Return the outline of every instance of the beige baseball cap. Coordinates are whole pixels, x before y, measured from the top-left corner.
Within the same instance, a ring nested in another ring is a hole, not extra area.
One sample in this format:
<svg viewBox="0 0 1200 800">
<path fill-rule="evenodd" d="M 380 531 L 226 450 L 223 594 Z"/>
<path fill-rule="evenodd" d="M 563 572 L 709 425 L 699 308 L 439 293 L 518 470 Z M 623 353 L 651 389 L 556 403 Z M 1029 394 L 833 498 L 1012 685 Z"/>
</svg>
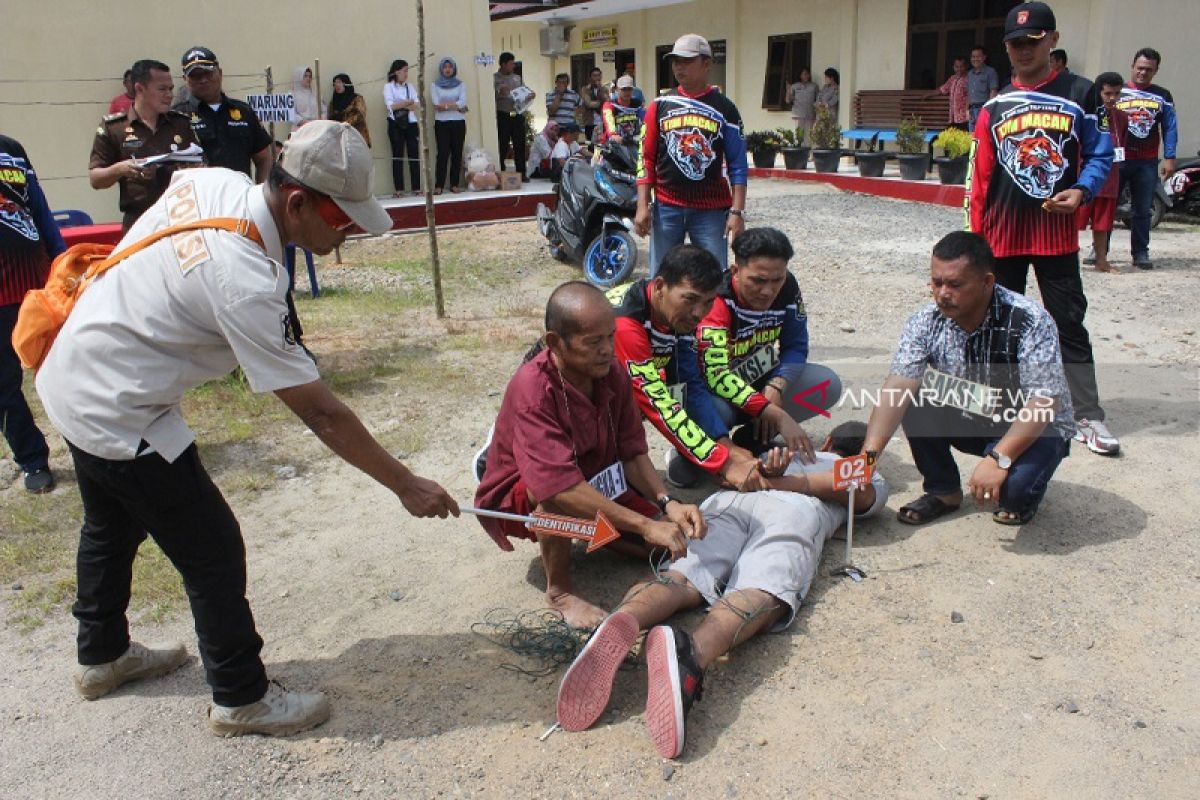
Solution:
<svg viewBox="0 0 1200 800">
<path fill-rule="evenodd" d="M 328 196 L 361 228 L 374 235 L 385 233 L 393 227 L 392 219 L 372 193 L 373 163 L 369 148 L 362 136 L 352 127 L 345 123 L 326 120 L 315 120 L 294 131 L 284 145 L 281 166 L 286 173 L 305 187 Z"/>
<path fill-rule="evenodd" d="M 633 88 L 635 85 L 634 79 L 630 76 L 624 75 L 617 80 L 616 85 L 617 89 L 628 88 Z"/>
<path fill-rule="evenodd" d="M 680 37 L 675 41 L 673 49 L 663 57 L 671 57 L 676 56 L 684 58 L 690 58 L 700 56 L 712 57 L 712 50 L 708 41 L 703 37 L 697 34 L 689 33 Z"/>
</svg>

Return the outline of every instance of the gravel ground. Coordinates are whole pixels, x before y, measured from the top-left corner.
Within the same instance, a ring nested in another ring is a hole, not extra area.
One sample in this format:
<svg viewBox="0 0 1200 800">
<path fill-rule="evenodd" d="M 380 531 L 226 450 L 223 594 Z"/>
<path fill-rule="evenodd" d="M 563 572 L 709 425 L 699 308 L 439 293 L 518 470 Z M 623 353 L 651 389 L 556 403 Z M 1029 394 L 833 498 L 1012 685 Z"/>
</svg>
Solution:
<svg viewBox="0 0 1200 800">
<path fill-rule="evenodd" d="M 611 710 L 591 732 L 537 738 L 553 722 L 556 675 L 531 679 L 502 668 L 514 657 L 469 632 L 490 608 L 539 608 L 541 575 L 533 547 L 502 554 L 471 520 L 412 521 L 387 492 L 329 456 L 314 457 L 264 491 L 234 498 L 247 540 L 251 598 L 264 638 L 268 671 L 290 685 L 328 692 L 335 714 L 324 727 L 288 740 L 217 740 L 204 729 L 204 673 L 196 661 L 170 676 L 85 704 L 70 689 L 73 625 L 65 608 L 32 634 L 0 627 L 5 680 L 0 687 L 0 797 L 91 797 L 133 792 L 146 797 L 913 797 L 1192 798 L 1200 769 L 1200 569 L 1195 548 L 1197 429 L 1198 228 L 1169 222 L 1153 234 L 1159 270 L 1111 276 L 1084 272 L 1103 397 L 1124 454 L 1107 460 L 1076 449 L 1060 469 L 1034 524 L 1003 529 L 975 508 L 914 530 L 886 514 L 856 531 L 856 560 L 869 574 L 861 585 L 819 576 L 794 628 L 750 642 L 713 667 L 689 724 L 687 749 L 674 763 L 657 759 L 642 728 L 643 669 L 619 674 Z M 408 426 L 426 431 L 408 463 L 466 500 L 474 489 L 465 471 L 553 286 L 579 273 L 550 259 L 529 220 L 443 232 L 444 251 L 480 254 L 465 274 L 448 276 L 448 320 L 419 309 L 345 346 L 369 352 L 383 341 L 429 347 L 440 378 L 385 377 L 355 387 L 351 403 L 381 436 Z M 836 367 L 851 386 L 878 386 L 904 318 L 926 300 L 928 250 L 962 215 L 953 209 L 846 195 L 816 185 L 755 181 L 750 188 L 750 222 L 781 226 L 798 246 L 795 267 L 809 310 L 814 359 Z M 645 569 L 604 553 L 578 560 L 580 590 L 610 605 Z M 324 264 L 322 287 L 426 288 L 408 272 Z M 348 245 L 346 263 L 425 257 L 422 237 L 405 236 Z M 919 494 L 919 478 L 902 441 L 880 463 L 892 489 L 891 511 Z M 194 640 L 186 610 L 161 624 L 134 620 L 139 638 Z M 310 343 L 326 365 L 338 363 L 334 333 L 310 326 Z M 298 425 L 274 432 L 277 448 L 312 451 Z M 867 409 L 845 407 L 836 417 L 865 417 Z M 1128 252 L 1128 234 L 1119 232 L 1113 251 Z M 321 301 L 301 300 L 301 313 L 315 314 Z M 65 469 L 61 492 L 76 490 Z M 835 542 L 824 566 L 841 559 Z"/>
</svg>

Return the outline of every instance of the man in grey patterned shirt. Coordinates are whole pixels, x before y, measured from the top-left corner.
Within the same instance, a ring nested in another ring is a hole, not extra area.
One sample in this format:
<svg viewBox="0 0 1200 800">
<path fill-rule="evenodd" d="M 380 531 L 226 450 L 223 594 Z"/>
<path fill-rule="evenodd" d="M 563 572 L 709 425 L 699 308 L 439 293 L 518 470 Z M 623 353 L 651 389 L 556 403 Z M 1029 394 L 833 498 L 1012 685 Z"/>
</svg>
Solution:
<svg viewBox="0 0 1200 800">
<path fill-rule="evenodd" d="M 992 518 L 999 524 L 1020 525 L 1032 520 L 1055 470 L 1068 452 L 1074 429 L 1071 397 L 1065 380 L 1056 326 L 1044 308 L 996 284 L 992 268 L 994 258 L 985 240 L 976 234 L 957 230 L 944 237 L 932 250 L 930 283 L 934 301 L 911 316 L 906 324 L 877 405 L 871 415 L 863 451 L 875 458 L 902 424 L 916 465 L 924 479 L 922 498 L 899 509 L 898 520 L 906 524 L 923 524 L 958 508 L 964 498 L 952 448 L 983 457 L 971 476 L 967 489 L 979 505 L 999 504 Z"/>
</svg>

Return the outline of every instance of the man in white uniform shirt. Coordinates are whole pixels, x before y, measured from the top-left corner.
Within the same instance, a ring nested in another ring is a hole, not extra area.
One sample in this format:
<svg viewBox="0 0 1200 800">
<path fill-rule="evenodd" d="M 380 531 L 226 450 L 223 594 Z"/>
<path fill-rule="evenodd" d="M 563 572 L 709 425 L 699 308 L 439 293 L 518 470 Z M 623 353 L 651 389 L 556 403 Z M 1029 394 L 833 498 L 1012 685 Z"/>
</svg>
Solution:
<svg viewBox="0 0 1200 800">
<path fill-rule="evenodd" d="M 221 168 L 179 171 L 164 194 L 129 231 L 118 250 L 170 225 L 211 218 L 236 217 L 249 223 L 242 232 L 209 229 L 180 233 L 152 244 L 104 273 L 83 293 L 37 376 L 36 386 L 49 419 L 69 443 L 85 508 L 77 564 L 78 669 L 74 681 L 81 696 L 96 700 L 127 681 L 168 673 L 187 660 L 183 644 L 149 648 L 130 640 L 127 616 L 133 558 L 148 532 L 180 572 L 191 604 L 202 658 L 214 696 L 208 723 L 219 736 L 255 733 L 286 735 L 323 723 L 331 713 L 324 694 L 291 692 L 268 680 L 259 653 L 262 645 L 246 597 L 245 548 L 236 518 L 200 463 L 193 435 L 181 415 L 180 402 L 186 390 L 225 375 L 240 364 L 254 392 L 274 392 L 334 452 L 393 491 L 413 516 L 458 514 L 454 500 L 438 484 L 413 474 L 375 441 L 355 415 L 321 382 L 316 366 L 294 338 L 285 298 L 289 278 L 281 263 L 288 242 L 323 255 L 342 243 L 354 224 L 376 235 L 390 228 L 390 219 L 370 193 L 372 161 L 363 137 L 343 123 L 315 120 L 294 133 L 265 184 L 255 186 L 246 175 Z"/>
</svg>

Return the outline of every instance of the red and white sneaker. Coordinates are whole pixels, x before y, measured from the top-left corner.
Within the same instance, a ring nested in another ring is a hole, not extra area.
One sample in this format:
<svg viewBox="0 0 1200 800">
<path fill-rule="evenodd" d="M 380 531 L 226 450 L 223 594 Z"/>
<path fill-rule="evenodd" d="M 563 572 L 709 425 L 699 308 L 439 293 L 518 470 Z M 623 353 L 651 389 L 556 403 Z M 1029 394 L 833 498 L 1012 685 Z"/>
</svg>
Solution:
<svg viewBox="0 0 1200 800">
<path fill-rule="evenodd" d="M 1108 429 L 1103 421 L 1083 419 L 1078 419 L 1076 423 L 1077 430 L 1074 439 L 1084 444 L 1088 449 L 1095 453 L 1102 455 L 1115 455 L 1119 453 L 1120 447 L 1119 440 Z"/>
<path fill-rule="evenodd" d="M 586 730 L 598 720 L 608 705 L 615 676 L 637 638 L 640 626 L 636 618 L 628 612 L 618 611 L 607 617 L 596 630 L 566 672 L 561 682 L 557 700 L 557 719 L 561 728 L 572 732 Z"/>
<path fill-rule="evenodd" d="M 685 720 L 693 704 L 702 697 L 703 674 L 695 659 L 690 635 L 661 624 L 651 629 L 646 640 L 646 653 L 648 684 L 645 718 L 648 731 L 658 753 L 665 758 L 674 758 L 682 752 L 685 741 Z"/>
</svg>

